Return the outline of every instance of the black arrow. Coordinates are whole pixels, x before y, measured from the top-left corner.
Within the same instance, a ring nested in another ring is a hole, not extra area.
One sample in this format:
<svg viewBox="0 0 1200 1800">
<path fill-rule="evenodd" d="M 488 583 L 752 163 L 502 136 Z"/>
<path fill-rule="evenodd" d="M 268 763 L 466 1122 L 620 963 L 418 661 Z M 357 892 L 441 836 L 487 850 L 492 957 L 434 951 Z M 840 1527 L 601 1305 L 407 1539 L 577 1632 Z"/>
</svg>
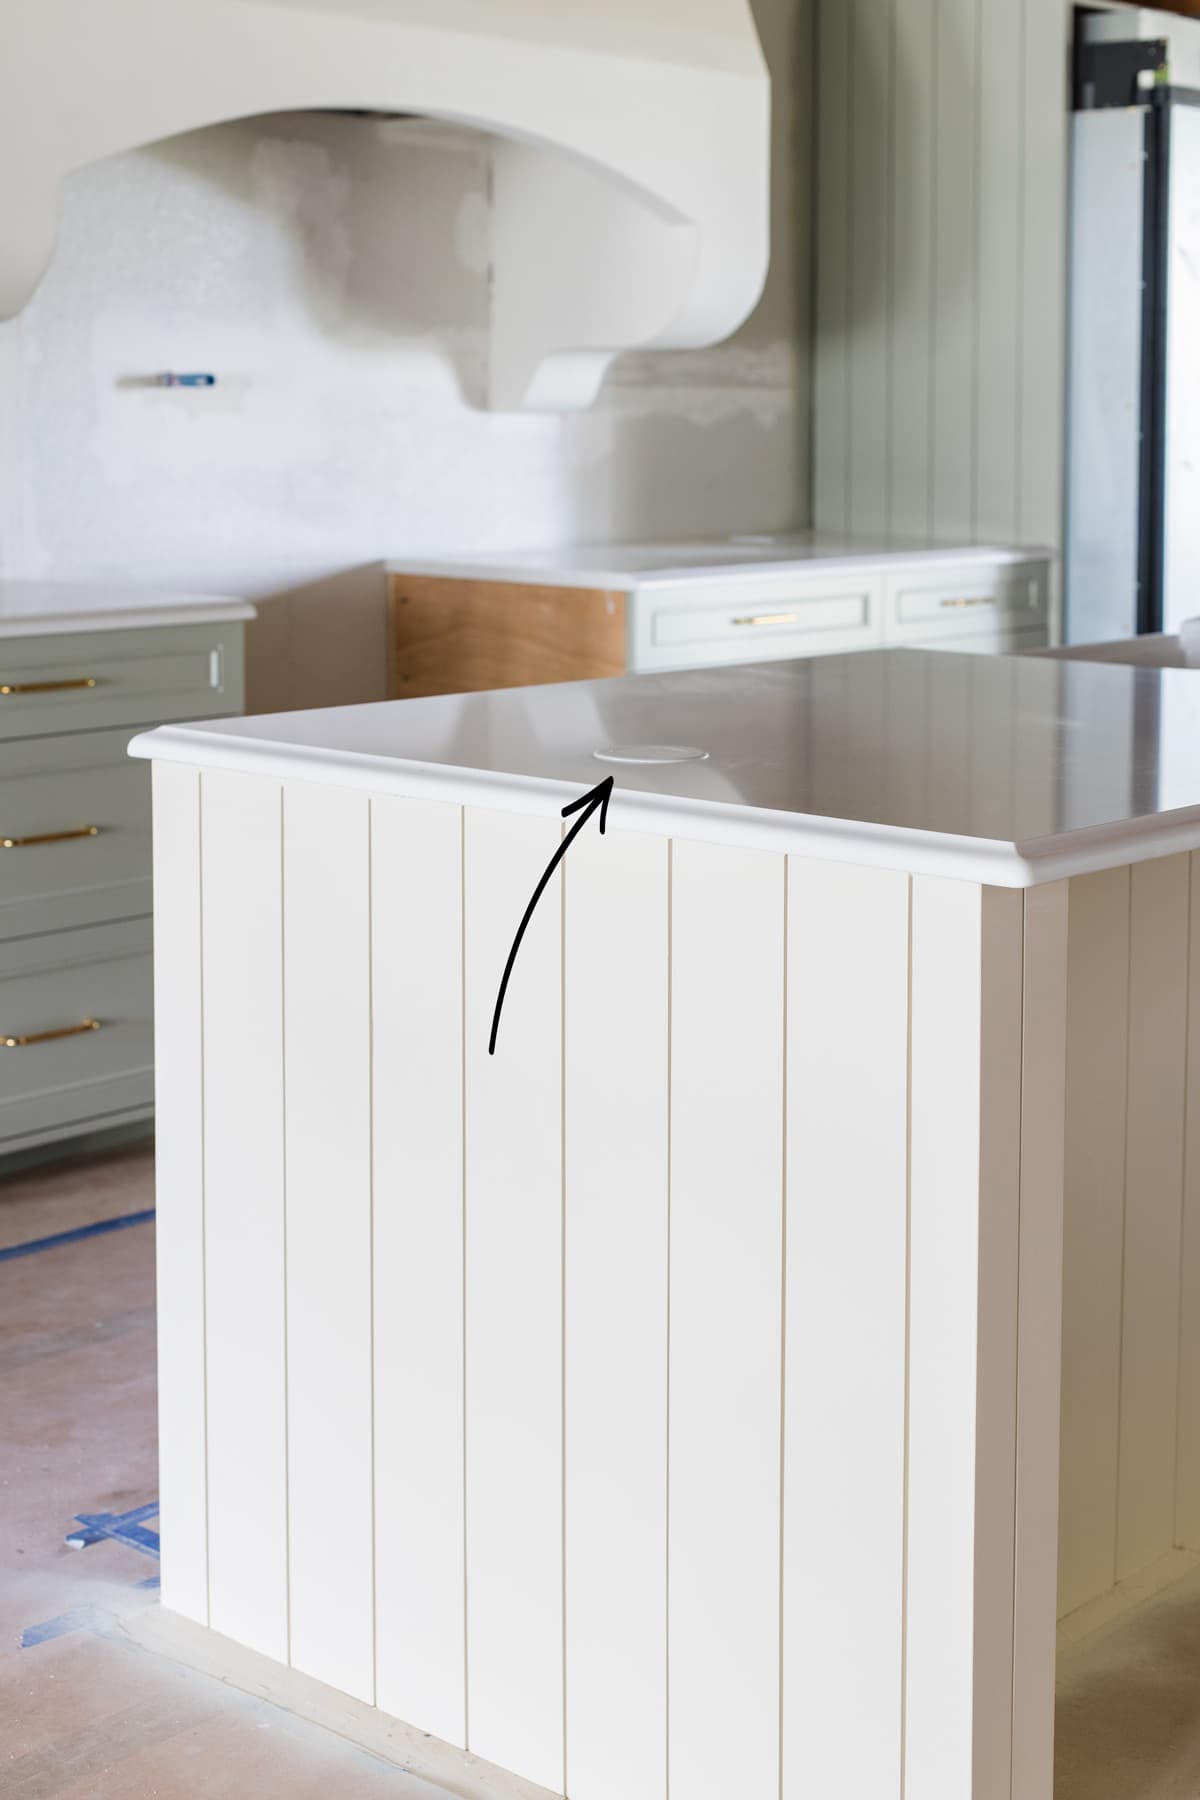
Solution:
<svg viewBox="0 0 1200 1800">
<path fill-rule="evenodd" d="M 601 835 L 605 832 L 608 806 L 614 785 L 614 777 L 608 776 L 590 791 L 562 809 L 562 818 L 578 812 L 580 816 L 560 843 L 541 878 L 524 913 L 513 942 L 500 983 L 491 1029 L 488 1049 L 489 1055 L 494 1055 L 501 1013 L 511 975 L 522 940 L 537 904 L 555 871 L 572 843 L 594 813 L 599 810 L 599 828 Z"/>
</svg>

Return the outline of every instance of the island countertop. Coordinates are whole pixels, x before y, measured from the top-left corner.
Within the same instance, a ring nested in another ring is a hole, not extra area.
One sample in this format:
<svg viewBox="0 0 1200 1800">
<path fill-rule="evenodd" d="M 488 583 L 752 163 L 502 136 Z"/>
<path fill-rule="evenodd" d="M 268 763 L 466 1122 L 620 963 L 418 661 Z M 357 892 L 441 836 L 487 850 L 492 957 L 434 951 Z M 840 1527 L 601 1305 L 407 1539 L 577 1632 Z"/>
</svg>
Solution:
<svg viewBox="0 0 1200 1800">
<path fill-rule="evenodd" d="M 553 813 L 610 774 L 615 780 L 609 823 L 616 827 L 1020 887 L 1200 847 L 1200 677 L 1190 670 L 1137 668 L 1089 662 L 893 649 L 732 668 L 630 677 L 162 727 L 133 741 L 132 755 L 520 812 Z"/>
</svg>

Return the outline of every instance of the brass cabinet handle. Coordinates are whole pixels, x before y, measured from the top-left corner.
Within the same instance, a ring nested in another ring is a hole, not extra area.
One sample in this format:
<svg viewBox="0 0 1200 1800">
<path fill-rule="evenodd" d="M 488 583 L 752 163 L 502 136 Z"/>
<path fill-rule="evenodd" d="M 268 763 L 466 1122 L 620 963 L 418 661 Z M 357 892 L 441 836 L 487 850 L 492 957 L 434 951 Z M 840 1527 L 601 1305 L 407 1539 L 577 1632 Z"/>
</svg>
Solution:
<svg viewBox="0 0 1200 1800">
<path fill-rule="evenodd" d="M 91 1018 L 86 1018 L 78 1024 L 27 1035 L 9 1036 L 0 1036 L 0 1047 L 26 1047 L 96 1031 L 101 1029 L 101 1022 Z"/>
<path fill-rule="evenodd" d="M 958 609 L 986 605 L 997 605 L 997 597 L 988 595 L 956 598 L 943 598 L 938 604 L 943 608 Z"/>
<path fill-rule="evenodd" d="M 754 627 L 761 626 L 793 624 L 797 622 L 797 615 L 793 613 L 766 613 L 762 614 L 749 615 L 732 618 L 733 626 L 749 626 Z"/>
<path fill-rule="evenodd" d="M 77 829 L 20 837 L 0 837 L 0 849 L 8 849 L 30 847 L 81 839 L 94 838 L 99 835 L 100 828 L 94 825 L 88 825 Z"/>
<path fill-rule="evenodd" d="M 28 694 L 39 694 L 70 690 L 91 689 L 97 687 L 97 679 L 90 676 L 65 680 L 44 682 L 0 684 L 0 696 L 10 696 Z"/>
</svg>

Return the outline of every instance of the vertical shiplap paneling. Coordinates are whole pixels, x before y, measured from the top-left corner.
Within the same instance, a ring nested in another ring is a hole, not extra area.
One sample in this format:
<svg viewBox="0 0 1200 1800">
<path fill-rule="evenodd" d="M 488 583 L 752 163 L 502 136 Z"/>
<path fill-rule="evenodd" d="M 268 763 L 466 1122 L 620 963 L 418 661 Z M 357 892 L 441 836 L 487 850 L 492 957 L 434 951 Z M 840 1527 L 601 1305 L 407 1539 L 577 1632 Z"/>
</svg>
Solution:
<svg viewBox="0 0 1200 1800">
<path fill-rule="evenodd" d="M 589 828 L 572 846 L 565 870 L 564 1025 L 565 1229 L 565 1541 L 567 1790 L 574 1800 L 666 1800 L 668 1057 L 668 845 L 664 839 L 609 830 L 604 837 Z"/>
<path fill-rule="evenodd" d="M 1061 1617 L 1112 1586 L 1115 1578 L 1128 1019 L 1130 870 L 1121 868 L 1074 878 L 1069 885 L 1068 1003 L 1064 1188 L 1064 1263 L 1061 1382 L 1061 1434 L 1058 1610 Z"/>
<path fill-rule="evenodd" d="M 891 392 L 889 446 L 889 524 L 895 529 L 917 537 L 931 530 L 931 352 L 933 345 L 935 122 L 934 90 L 938 63 L 938 0 L 894 0 L 893 40 L 894 98 L 892 121 L 890 208 Z M 818 414 L 816 435 L 819 448 L 825 424 Z"/>
<path fill-rule="evenodd" d="M 848 531 L 850 522 L 852 456 L 850 404 L 852 333 L 851 311 L 853 126 L 855 101 L 854 54 L 855 9 L 844 0 L 817 0 L 816 27 L 820 75 L 816 86 L 817 138 L 816 237 L 813 403 L 816 425 L 813 447 L 814 521 L 830 531 Z"/>
<path fill-rule="evenodd" d="M 773 1796 L 779 1781 L 780 1534 L 783 1034 L 785 867 L 778 855 L 678 841 L 672 849 L 672 1026 L 670 1311 L 669 1676 L 671 1792 L 691 1800 L 728 1800 L 731 1794 Z"/>
<path fill-rule="evenodd" d="M 1200 1549 L 1200 851 L 1190 857 L 1188 988 L 1188 1032 L 1184 1178 L 1180 1284 L 1181 1306 L 1175 1544 Z"/>
<path fill-rule="evenodd" d="M 1017 463 L 1019 486 L 1018 541 L 1055 546 L 1061 542 L 1065 399 L 1066 269 L 1070 43 L 1074 9 L 1063 0 L 1023 0 L 1023 103 L 1016 122 L 1015 141 L 1021 161 L 1022 190 L 1020 426 Z"/>
<path fill-rule="evenodd" d="M 1129 981 L 1129 1054 L 1125 1180 L 1124 1257 L 1117 1524 L 1117 1578 L 1122 1580 L 1173 1548 L 1179 1333 L 1178 1289 L 1182 1202 L 1189 886 L 1189 858 L 1181 855 L 1135 864 L 1131 872 Z"/>
<path fill-rule="evenodd" d="M 197 771 L 158 761 L 153 770 L 156 1173 L 156 1252 L 158 1292 L 172 1301 L 159 1307 L 157 1321 L 159 1421 L 158 1448 L 163 1549 L 161 1598 L 164 1606 L 200 1623 L 208 1623 L 206 1466 L 204 1188 L 203 1132 L 200 778 Z"/>
<path fill-rule="evenodd" d="M 890 243 L 890 140 L 893 70 L 893 0 L 875 0 L 870 20 L 859 17 L 853 27 L 851 178 L 853 201 L 850 211 L 850 279 L 849 314 L 854 335 L 849 372 L 850 437 L 853 448 L 853 476 L 849 496 L 849 526 L 856 536 L 884 538 L 888 527 Z"/>
<path fill-rule="evenodd" d="M 977 234 L 981 227 L 978 210 L 979 0 L 939 0 L 939 39 L 935 92 L 935 134 L 933 334 L 931 352 L 933 426 L 932 437 L 932 523 L 935 536 L 971 538 L 976 475 L 975 432 L 978 387 Z"/>
<path fill-rule="evenodd" d="M 284 1014 L 285 1018 L 289 1548 L 291 1662 L 299 1670 L 369 1703 L 374 1697 L 373 1613 L 371 1167 L 369 800 L 360 792 L 296 782 L 284 790 Z"/>
<path fill-rule="evenodd" d="M 1064 1133 L 1067 993 L 1068 883 L 1058 882 L 1027 890 L 1024 897 L 1022 1001 L 1017 1406 L 1016 1557 L 1013 1615 L 1013 1710 L 1011 1794 L 1021 1800 L 1052 1800 L 1053 1776 L 1060 1423 L 1059 1369 L 1062 1319 Z"/>
<path fill-rule="evenodd" d="M 971 533 L 979 541 L 1012 542 L 1017 536 L 1018 437 L 1020 405 L 1021 261 L 1023 222 L 1022 163 L 1014 151 L 1014 129 L 1024 113 L 1024 21 L 1022 0 L 979 0 L 979 167 L 977 244 L 978 348 L 978 402 L 975 421 L 976 490 Z"/>
<path fill-rule="evenodd" d="M 210 1622 L 214 1629 L 281 1662 L 288 1659 L 284 1156 L 284 1085 L 282 1007 L 281 789 L 277 780 L 208 770 L 201 777 L 203 851 L 204 1051 Z"/>
<path fill-rule="evenodd" d="M 1072 10 L 1065 0 L 823 0 L 817 37 L 819 119 L 815 185 L 818 210 L 816 376 L 814 387 L 814 525 L 830 533 L 865 528 L 877 514 L 879 431 L 885 431 L 887 524 L 898 535 L 936 535 L 1054 545 L 1061 541 L 1068 40 Z M 861 113 L 890 110 L 888 177 L 880 209 L 877 133 L 887 122 Z M 879 252 L 887 263 L 880 356 L 880 320 L 866 298 Z M 882 100 L 877 75 L 891 63 L 890 106 Z"/>
<path fill-rule="evenodd" d="M 559 1793 L 563 1783 L 562 1398 L 562 1096 L 561 877 L 556 875 L 540 900 L 517 957 L 493 1057 L 486 1050 L 494 1004 L 508 951 L 530 896 L 562 837 L 559 820 L 470 808 L 465 814 L 464 877 L 466 1136 L 466 1566 L 469 1748 Z"/>
<path fill-rule="evenodd" d="M 1020 1063 L 1021 894 L 932 877 L 913 880 L 911 995 L 909 1396 L 905 1791 L 924 1800 L 1009 1800 L 1012 1706 Z"/>
<path fill-rule="evenodd" d="M 376 1700 L 383 1710 L 460 1747 L 466 1744 L 464 1593 L 462 998 L 461 807 L 380 796 L 371 805 L 374 1244 L 374 1369 Z"/>
<path fill-rule="evenodd" d="M 907 1240 L 907 1131 L 909 879 L 903 872 L 855 868 L 791 857 L 788 882 L 786 1347 L 783 1512 L 783 1796 L 851 1800 L 901 1793 Z"/>
</svg>

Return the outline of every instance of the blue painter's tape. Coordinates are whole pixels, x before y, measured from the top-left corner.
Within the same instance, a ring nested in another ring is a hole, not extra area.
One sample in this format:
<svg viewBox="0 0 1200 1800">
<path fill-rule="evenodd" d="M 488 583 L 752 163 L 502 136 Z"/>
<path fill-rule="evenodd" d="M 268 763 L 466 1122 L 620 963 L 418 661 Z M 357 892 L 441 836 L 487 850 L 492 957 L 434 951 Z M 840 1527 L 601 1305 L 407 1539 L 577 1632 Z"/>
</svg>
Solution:
<svg viewBox="0 0 1200 1800">
<path fill-rule="evenodd" d="M 23 1630 L 20 1639 L 20 1646 L 26 1649 L 34 1647 L 52 1639 L 78 1631 L 92 1628 L 97 1622 L 98 1616 L 96 1607 L 85 1605 Z"/>
<path fill-rule="evenodd" d="M 84 1527 L 87 1533 L 96 1533 L 88 1541 L 103 1538 L 118 1542 L 157 1558 L 160 1554 L 160 1534 L 147 1529 L 139 1520 L 155 1515 L 158 1509 L 156 1501 L 129 1514 L 118 1515 L 102 1514 L 75 1515 L 77 1522 Z"/>
<path fill-rule="evenodd" d="M 146 1223 L 154 1219 L 156 1211 L 152 1208 L 140 1212 L 98 1222 L 37 1240 L 0 1249 L 0 1262 L 9 1261 L 45 1250 Z"/>
<path fill-rule="evenodd" d="M 86 1515 L 76 1515 L 81 1527 L 69 1533 L 64 1541 L 73 1548 L 81 1548 L 102 1540 L 111 1534 L 110 1527 L 115 1525 L 118 1529 L 139 1524 L 145 1520 L 158 1515 L 159 1503 L 155 1500 L 120 1515 L 115 1515 L 106 1512 Z"/>
<path fill-rule="evenodd" d="M 158 1576 L 151 1576 L 133 1585 L 140 1590 L 158 1590 L 161 1585 L 161 1578 Z"/>
</svg>

